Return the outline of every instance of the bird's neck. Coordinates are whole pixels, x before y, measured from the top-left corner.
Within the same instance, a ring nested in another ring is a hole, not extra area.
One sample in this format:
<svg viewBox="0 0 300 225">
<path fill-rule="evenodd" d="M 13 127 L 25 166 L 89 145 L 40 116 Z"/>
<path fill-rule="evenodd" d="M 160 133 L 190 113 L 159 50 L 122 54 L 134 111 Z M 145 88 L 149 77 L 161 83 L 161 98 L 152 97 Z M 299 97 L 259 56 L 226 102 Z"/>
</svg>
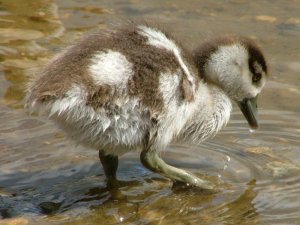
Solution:
<svg viewBox="0 0 300 225">
<path fill-rule="evenodd" d="M 232 107 L 231 101 L 221 88 L 211 83 L 207 83 L 199 86 L 196 94 L 197 96 L 195 100 L 198 109 L 195 113 L 186 124 L 183 134 L 183 138 L 189 141 L 198 143 L 209 137 L 214 135 L 221 129 L 226 125 L 229 120 Z"/>
</svg>

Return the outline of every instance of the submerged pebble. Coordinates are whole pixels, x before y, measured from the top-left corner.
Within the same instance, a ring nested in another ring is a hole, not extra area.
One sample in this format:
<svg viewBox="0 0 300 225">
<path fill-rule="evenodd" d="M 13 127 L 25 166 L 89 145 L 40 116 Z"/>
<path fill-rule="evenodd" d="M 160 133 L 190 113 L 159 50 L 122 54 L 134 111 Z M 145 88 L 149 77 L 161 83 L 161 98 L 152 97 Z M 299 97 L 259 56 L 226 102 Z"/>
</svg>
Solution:
<svg viewBox="0 0 300 225">
<path fill-rule="evenodd" d="M 300 171 L 300 167 L 298 167 L 292 164 L 293 163 L 286 162 L 275 161 L 271 162 L 268 162 L 266 166 L 267 166 L 267 169 L 271 171 L 273 175 L 273 177 L 277 178 L 285 176 L 290 174 L 295 171 Z"/>
<path fill-rule="evenodd" d="M 10 28 L 0 28 L 0 43 L 7 43 L 13 40 L 32 40 L 41 38 L 44 36 L 42 32 L 35 30 L 28 29 Z"/>
<path fill-rule="evenodd" d="M 52 214 L 56 212 L 61 208 L 59 207 L 63 204 L 62 203 L 48 202 L 43 202 L 39 204 L 40 210 L 41 208 L 42 213 L 47 214 Z"/>
<path fill-rule="evenodd" d="M 0 46 L 0 56 L 4 55 L 2 56 L 16 55 L 18 54 L 18 50 L 16 50 L 16 49 L 4 46 Z"/>
<path fill-rule="evenodd" d="M 272 16 L 264 15 L 257 15 L 259 16 L 255 16 L 255 20 L 257 21 L 270 22 L 272 23 L 277 21 L 277 18 Z"/>
<path fill-rule="evenodd" d="M 15 218 L 11 219 L 6 219 L 0 222 L 1 225 L 28 225 L 29 223 L 28 219 L 24 218 Z"/>
</svg>

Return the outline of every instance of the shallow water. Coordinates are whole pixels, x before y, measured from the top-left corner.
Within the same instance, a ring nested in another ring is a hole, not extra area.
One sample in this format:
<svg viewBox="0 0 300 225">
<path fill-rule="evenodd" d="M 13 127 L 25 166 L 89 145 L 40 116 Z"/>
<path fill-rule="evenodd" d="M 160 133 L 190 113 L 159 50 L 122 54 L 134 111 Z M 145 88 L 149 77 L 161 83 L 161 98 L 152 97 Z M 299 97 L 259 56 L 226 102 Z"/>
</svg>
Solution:
<svg viewBox="0 0 300 225">
<path fill-rule="evenodd" d="M 137 0 L 117 1 L 94 1 L 66 0 L 62 1 L 22 0 L 1 0 L 0 5 L 0 209 L 0 224 L 202 224 L 300 224 L 300 106 L 299 102 L 300 94 L 300 4 L 296 1 L 247 1 L 243 0 L 221 1 L 197 1 L 193 0 L 179 1 L 141 1 Z M 34 116 L 30 117 L 23 108 L 23 101 L 25 84 L 51 56 L 72 42 L 83 33 L 129 19 L 153 21 L 171 32 L 189 48 L 193 48 L 201 41 L 223 33 L 239 33 L 255 38 L 265 51 L 269 63 L 271 78 L 259 100 L 260 116 L 260 130 L 250 133 L 246 123 L 239 111 L 235 107 L 230 124 L 214 138 L 198 146 L 192 145 L 181 145 L 171 146 L 161 155 L 171 164 L 198 174 L 204 174 L 219 186 L 219 193 L 205 193 L 198 190 L 173 190 L 169 181 L 147 170 L 140 165 L 138 152 L 122 156 L 118 176 L 129 183 L 116 190 L 106 189 L 102 167 L 99 164 L 96 151 L 73 145 L 64 136 L 50 121 Z"/>
</svg>

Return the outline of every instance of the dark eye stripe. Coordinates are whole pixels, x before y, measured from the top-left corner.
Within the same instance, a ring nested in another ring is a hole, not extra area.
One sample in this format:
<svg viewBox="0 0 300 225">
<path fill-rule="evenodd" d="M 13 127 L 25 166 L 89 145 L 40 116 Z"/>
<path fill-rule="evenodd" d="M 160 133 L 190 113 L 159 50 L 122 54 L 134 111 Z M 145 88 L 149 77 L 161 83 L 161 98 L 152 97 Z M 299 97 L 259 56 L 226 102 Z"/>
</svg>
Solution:
<svg viewBox="0 0 300 225">
<path fill-rule="evenodd" d="M 248 64 L 249 62 L 249 68 L 253 75 L 254 74 L 256 73 L 256 71 L 254 67 L 255 62 L 256 62 L 261 66 L 263 71 L 267 74 L 267 66 L 264 58 L 262 54 L 258 49 L 253 46 L 249 45 L 248 47 L 249 55 L 249 59 Z"/>
</svg>

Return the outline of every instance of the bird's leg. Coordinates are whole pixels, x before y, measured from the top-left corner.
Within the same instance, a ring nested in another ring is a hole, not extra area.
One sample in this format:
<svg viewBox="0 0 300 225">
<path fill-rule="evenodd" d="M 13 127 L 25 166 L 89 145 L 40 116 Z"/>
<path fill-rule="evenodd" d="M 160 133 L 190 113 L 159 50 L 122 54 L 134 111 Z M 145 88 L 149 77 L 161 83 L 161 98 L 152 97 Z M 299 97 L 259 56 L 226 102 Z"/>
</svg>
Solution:
<svg viewBox="0 0 300 225">
<path fill-rule="evenodd" d="M 116 186 L 118 183 L 116 175 L 117 170 L 118 166 L 118 156 L 109 154 L 106 154 L 104 151 L 100 150 L 99 151 L 99 157 L 102 164 L 107 181 L 107 185 L 110 186 Z"/>
<path fill-rule="evenodd" d="M 214 185 L 210 183 L 211 182 L 199 178 L 194 175 L 183 170 L 169 165 L 162 160 L 158 155 L 157 152 L 151 149 L 145 148 L 142 152 L 140 156 L 141 161 L 144 166 L 150 170 L 161 174 L 169 178 L 175 182 L 178 182 L 183 183 L 189 185 L 198 187 L 202 189 L 214 190 Z"/>
</svg>

